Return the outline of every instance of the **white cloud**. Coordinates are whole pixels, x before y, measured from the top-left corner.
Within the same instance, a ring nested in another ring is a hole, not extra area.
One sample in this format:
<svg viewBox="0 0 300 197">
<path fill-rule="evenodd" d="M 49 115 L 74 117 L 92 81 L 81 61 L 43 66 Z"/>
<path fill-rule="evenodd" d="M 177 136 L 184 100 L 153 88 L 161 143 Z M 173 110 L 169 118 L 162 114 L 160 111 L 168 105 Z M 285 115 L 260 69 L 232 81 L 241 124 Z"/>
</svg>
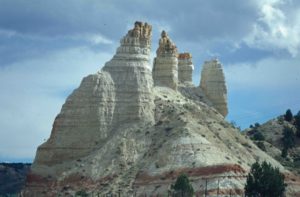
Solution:
<svg viewBox="0 0 300 197">
<path fill-rule="evenodd" d="M 0 142 L 0 157 L 21 158 L 33 158 L 37 147 L 41 143 L 50 136 L 53 121 L 57 113 L 58 114 L 63 103 L 70 91 L 79 86 L 81 79 L 88 74 L 94 73 L 101 68 L 102 65 L 111 58 L 111 54 L 100 53 L 96 53 L 86 48 L 75 48 L 64 50 L 34 58 L 30 60 L 22 61 L 16 63 L 0 69 L 0 87 L 1 91 L 0 104 L 1 113 L 0 114 L 1 135 Z"/>
<path fill-rule="evenodd" d="M 7 29 L 1 29 L 0 27 L 0 36 L 11 38 L 12 37 L 16 37 L 24 39 L 35 40 L 49 41 L 62 40 L 66 41 L 69 40 L 79 40 L 86 41 L 94 45 L 103 44 L 113 44 L 113 41 L 107 38 L 100 33 L 84 33 L 72 35 L 68 35 L 60 36 L 62 35 L 53 36 L 33 34 L 19 33 L 19 32 Z"/>
<path fill-rule="evenodd" d="M 260 10 L 260 16 L 253 25 L 252 30 L 245 38 L 244 40 L 250 47 L 265 49 L 274 51 L 280 49 L 286 50 L 294 57 L 298 54 L 300 46 L 300 13 L 299 15 L 300 8 L 294 7 L 290 7 L 294 5 L 290 1 L 278 0 L 263 0 L 261 1 L 257 1 L 259 12 Z M 288 6 L 289 8 L 288 10 L 283 6 Z"/>
<path fill-rule="evenodd" d="M 241 63 L 225 66 L 224 70 L 226 78 L 229 88 L 238 89 L 238 90 L 249 89 L 274 90 L 279 91 L 282 89 L 297 89 L 300 85 L 300 63 L 299 58 L 287 59 L 276 59 L 272 58 L 264 59 L 256 63 L 251 64 L 249 63 Z"/>
<path fill-rule="evenodd" d="M 72 36 L 71 35 L 71 39 L 78 40 L 85 40 L 91 43 L 92 44 L 96 45 L 99 44 L 113 44 L 113 41 L 100 34 L 80 34 Z"/>
</svg>

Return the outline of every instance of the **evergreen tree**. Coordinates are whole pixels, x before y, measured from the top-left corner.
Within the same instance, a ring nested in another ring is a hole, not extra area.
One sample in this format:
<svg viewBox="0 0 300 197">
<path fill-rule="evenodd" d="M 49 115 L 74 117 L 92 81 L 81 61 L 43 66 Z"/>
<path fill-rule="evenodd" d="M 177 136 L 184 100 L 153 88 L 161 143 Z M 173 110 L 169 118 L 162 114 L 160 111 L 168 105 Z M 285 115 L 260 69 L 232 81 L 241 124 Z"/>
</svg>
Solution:
<svg viewBox="0 0 300 197">
<path fill-rule="evenodd" d="M 297 137 L 300 137 L 300 110 L 297 114 L 296 116 L 295 114 L 295 124 L 297 131 L 296 133 Z"/>
<path fill-rule="evenodd" d="M 187 176 L 188 175 L 182 174 L 177 179 L 174 186 L 171 187 L 175 190 L 175 195 L 181 197 L 192 197 L 194 193 L 194 190 Z"/>
<path fill-rule="evenodd" d="M 289 109 L 286 111 L 286 115 L 285 113 L 284 117 L 286 121 L 291 122 L 293 119 L 293 115 L 290 109 Z"/>
<path fill-rule="evenodd" d="M 261 132 L 259 131 L 255 132 L 255 134 L 253 136 L 253 140 L 260 141 L 266 140 L 265 139 L 265 138 Z"/>
<path fill-rule="evenodd" d="M 295 135 L 292 129 L 288 127 L 285 127 L 283 131 L 283 136 L 282 140 L 283 144 L 283 147 L 287 149 L 287 150 L 294 147 L 295 145 Z"/>
<path fill-rule="evenodd" d="M 247 181 L 245 187 L 245 195 L 248 197 L 282 197 L 284 193 L 285 190 L 284 175 L 280 173 L 280 172 L 278 168 L 274 168 L 268 163 L 264 161 L 261 165 L 257 162 L 256 162 L 252 165 L 250 173 L 248 174 Z"/>
</svg>

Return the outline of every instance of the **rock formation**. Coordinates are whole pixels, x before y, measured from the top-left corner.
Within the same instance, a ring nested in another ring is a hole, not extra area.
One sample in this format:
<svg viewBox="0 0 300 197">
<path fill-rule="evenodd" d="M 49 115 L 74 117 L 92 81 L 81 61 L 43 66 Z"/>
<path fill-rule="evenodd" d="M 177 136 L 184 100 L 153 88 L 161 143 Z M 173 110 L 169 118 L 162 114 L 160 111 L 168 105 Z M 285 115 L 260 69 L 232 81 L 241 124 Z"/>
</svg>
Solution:
<svg viewBox="0 0 300 197">
<path fill-rule="evenodd" d="M 121 40 L 121 44 L 112 60 L 106 63 L 102 71 L 83 79 L 79 88 L 72 93 L 67 99 L 60 113 L 55 119 L 49 140 L 38 148 L 37 154 L 33 165 L 32 170 L 43 174 L 41 165 L 50 165 L 59 164 L 63 161 L 71 161 L 87 155 L 92 151 L 98 148 L 100 144 L 104 143 L 108 136 L 112 135 L 114 128 L 123 123 L 128 123 L 141 121 L 150 122 L 154 122 L 154 107 L 152 91 L 153 83 L 149 62 L 151 35 L 151 26 L 146 23 L 145 24 L 136 21 L 134 29 L 130 30 L 126 36 Z"/>
<path fill-rule="evenodd" d="M 162 31 L 160 40 L 159 41 L 159 46 L 156 52 L 157 56 L 154 60 L 153 71 L 152 71 L 154 83 L 155 86 L 162 86 L 171 88 L 175 90 L 177 90 L 178 80 L 178 62 L 177 55 L 178 55 L 176 46 L 170 39 L 165 31 Z"/>
<path fill-rule="evenodd" d="M 180 53 L 178 56 L 178 76 L 179 82 L 189 85 L 193 84 L 192 83 L 192 78 L 194 67 L 194 66 L 192 62 L 192 55 L 189 53 Z"/>
<path fill-rule="evenodd" d="M 280 164 L 262 151 L 252 142 L 225 121 L 223 116 L 214 107 L 224 113 L 224 108 L 219 108 L 222 99 L 226 98 L 226 89 L 224 83 L 224 77 L 219 63 L 215 61 L 205 64 L 202 74 L 204 78 L 201 82 L 201 87 L 186 87 L 183 95 L 180 91 L 174 91 L 177 87 L 177 47 L 172 43 L 165 32 L 163 32 L 154 65 L 153 76 L 156 88 L 153 84 L 149 63 L 151 32 L 151 26 L 137 21 L 134 28 L 121 40 L 121 44 L 111 61 L 107 62 L 101 71 L 93 75 L 84 78 L 80 86 L 69 96 L 60 113 L 55 119 L 49 140 L 38 148 L 36 156 L 26 183 L 26 188 L 21 194 L 26 197 L 61 196 L 73 196 L 80 191 L 85 191 L 91 196 L 102 196 L 108 194 L 116 196 L 155 196 L 166 195 L 170 192 L 170 186 L 179 174 L 185 173 L 190 177 L 197 195 L 202 195 L 205 190 L 204 186 L 207 180 L 207 192 L 209 196 L 214 195 L 219 191 L 221 196 L 231 195 L 242 195 L 247 173 L 252 163 L 258 160 L 262 161 L 266 160 L 287 174 L 290 174 Z M 213 106 L 202 97 L 202 89 L 212 98 Z M 221 92 L 218 98 L 217 90 Z"/>
<path fill-rule="evenodd" d="M 228 112 L 227 105 L 227 89 L 225 83 L 225 78 L 223 72 L 222 67 L 219 61 L 217 60 L 213 60 L 211 61 L 205 61 L 205 62 L 202 69 L 200 87 L 208 98 L 213 104 L 213 105 L 224 117 L 226 116 Z"/>
<path fill-rule="evenodd" d="M 146 23 L 136 22 L 134 29 L 129 31 L 127 35 L 121 40 L 121 44 L 112 60 L 106 63 L 103 69 L 103 71 L 109 72 L 115 85 L 115 110 L 113 115 L 114 117 L 114 125 L 119 124 L 122 122 L 135 121 L 141 120 L 153 122 L 153 113 L 154 107 L 152 91 L 153 85 L 152 75 L 149 64 L 150 58 L 151 35 L 152 27 Z"/>
</svg>

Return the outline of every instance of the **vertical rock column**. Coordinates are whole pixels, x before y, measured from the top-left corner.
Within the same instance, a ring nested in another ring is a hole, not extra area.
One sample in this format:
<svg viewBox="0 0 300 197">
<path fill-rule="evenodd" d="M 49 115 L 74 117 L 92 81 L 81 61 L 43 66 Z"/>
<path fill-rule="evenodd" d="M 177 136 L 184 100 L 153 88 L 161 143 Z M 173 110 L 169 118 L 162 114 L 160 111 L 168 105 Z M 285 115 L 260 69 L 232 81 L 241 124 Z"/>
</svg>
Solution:
<svg viewBox="0 0 300 197">
<path fill-rule="evenodd" d="M 154 117 L 153 113 L 154 107 L 154 100 L 152 92 L 153 84 L 152 75 L 149 62 L 150 58 L 151 36 L 152 27 L 146 23 L 139 22 L 135 22 L 134 28 L 128 31 L 127 35 L 122 38 L 120 42 L 120 46 L 111 60 L 105 64 L 103 70 L 110 73 L 115 85 L 116 93 L 115 98 L 114 125 L 118 125 L 122 123 L 128 123 L 132 121 L 138 121 L 142 120 L 147 121 L 154 121 Z"/>
<path fill-rule="evenodd" d="M 192 84 L 192 76 L 194 68 L 194 66 L 192 62 L 192 55 L 189 53 L 180 53 L 178 56 L 178 76 L 179 82 L 186 84 Z"/>
<path fill-rule="evenodd" d="M 175 90 L 177 90 L 178 82 L 178 60 L 177 58 L 178 54 L 176 45 L 170 39 L 165 31 L 162 31 L 160 40 L 159 41 L 159 47 L 156 52 L 157 56 L 154 60 L 153 70 L 152 73 L 155 87 L 156 86 L 163 86 L 171 88 Z"/>
<path fill-rule="evenodd" d="M 205 62 L 202 69 L 200 86 L 203 91 L 216 109 L 225 117 L 228 113 L 227 102 L 227 89 L 226 87 L 224 74 L 222 68 L 222 66 L 218 60 L 213 60 L 209 61 L 205 61 Z"/>
</svg>

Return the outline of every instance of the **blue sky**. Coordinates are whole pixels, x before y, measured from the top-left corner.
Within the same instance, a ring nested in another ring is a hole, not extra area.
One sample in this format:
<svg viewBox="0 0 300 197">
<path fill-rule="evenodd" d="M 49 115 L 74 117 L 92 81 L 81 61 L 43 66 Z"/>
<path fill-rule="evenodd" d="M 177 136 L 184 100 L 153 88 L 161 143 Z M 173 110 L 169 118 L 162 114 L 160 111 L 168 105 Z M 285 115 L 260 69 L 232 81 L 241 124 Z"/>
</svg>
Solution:
<svg viewBox="0 0 300 197">
<path fill-rule="evenodd" d="M 159 1 L 145 0 L 92 0 L 88 1 L 82 0 L 0 0 L 0 88 L 1 92 L 0 101 L 0 161 L 31 161 L 34 157 L 37 146 L 43 142 L 49 137 L 54 119 L 68 95 L 79 85 L 82 78 L 88 74 L 97 72 L 112 57 L 121 38 L 137 20 L 149 22 L 153 27 L 152 52 L 156 51 L 160 30 L 166 30 L 181 52 L 192 52 L 195 69 L 193 76 L 195 85 L 199 84 L 201 67 L 204 61 L 216 57 L 223 63 L 228 90 L 229 112 L 227 120 L 236 122 L 238 126 L 245 128 L 256 122 L 260 123 L 284 113 L 289 107 L 296 114 L 300 108 L 300 2 L 295 0 L 251 0 L 247 1 L 233 0 L 197 0 L 183 1 L 163 0 Z"/>
</svg>

